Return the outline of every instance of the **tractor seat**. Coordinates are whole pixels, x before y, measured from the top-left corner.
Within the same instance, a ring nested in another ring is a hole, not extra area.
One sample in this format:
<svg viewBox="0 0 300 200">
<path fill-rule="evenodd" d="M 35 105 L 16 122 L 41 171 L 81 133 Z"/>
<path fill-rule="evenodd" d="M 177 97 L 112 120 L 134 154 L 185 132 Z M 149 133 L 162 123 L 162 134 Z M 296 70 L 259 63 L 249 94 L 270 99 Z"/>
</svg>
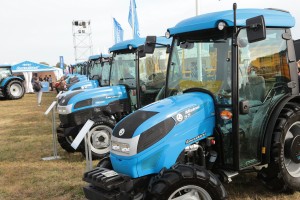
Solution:
<svg viewBox="0 0 300 200">
<path fill-rule="evenodd" d="M 246 83 L 245 90 L 245 95 L 248 100 L 254 100 L 258 101 L 263 102 L 265 97 L 265 89 L 266 91 L 265 81 L 263 77 L 261 76 L 249 76 L 248 78 L 248 82 Z"/>
</svg>

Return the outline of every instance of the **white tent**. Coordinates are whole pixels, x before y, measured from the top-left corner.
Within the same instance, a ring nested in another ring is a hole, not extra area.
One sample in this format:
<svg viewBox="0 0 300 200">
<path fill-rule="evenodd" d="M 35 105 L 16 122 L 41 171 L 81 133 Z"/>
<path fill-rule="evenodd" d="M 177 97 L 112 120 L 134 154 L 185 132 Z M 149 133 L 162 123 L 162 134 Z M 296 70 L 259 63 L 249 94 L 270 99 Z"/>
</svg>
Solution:
<svg viewBox="0 0 300 200">
<path fill-rule="evenodd" d="M 53 80 L 51 81 L 55 82 L 55 81 L 60 79 L 63 75 L 63 70 L 59 68 L 52 67 L 45 65 L 32 62 L 28 61 L 25 61 L 18 64 L 12 66 L 12 73 L 15 74 L 23 74 L 25 78 L 25 83 L 26 93 L 33 92 L 32 84 L 31 83 L 32 77 L 32 73 L 35 73 L 39 75 L 37 76 L 41 76 L 43 77 L 46 75 L 51 75 Z"/>
</svg>

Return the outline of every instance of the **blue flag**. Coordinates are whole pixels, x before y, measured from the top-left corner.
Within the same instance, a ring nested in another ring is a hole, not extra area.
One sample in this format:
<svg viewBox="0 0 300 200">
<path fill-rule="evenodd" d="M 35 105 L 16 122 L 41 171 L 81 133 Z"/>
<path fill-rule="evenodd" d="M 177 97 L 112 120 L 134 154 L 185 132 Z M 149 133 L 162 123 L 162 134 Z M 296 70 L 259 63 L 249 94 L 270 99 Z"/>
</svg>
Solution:
<svg viewBox="0 0 300 200">
<path fill-rule="evenodd" d="M 64 61 L 63 56 L 60 56 L 60 68 L 63 69 L 64 69 Z"/>
<path fill-rule="evenodd" d="M 118 43 L 123 41 L 123 34 L 124 32 L 121 26 L 116 20 L 117 19 L 113 18 L 114 30 L 114 37 L 115 43 Z"/>
<path fill-rule="evenodd" d="M 130 25 L 133 30 L 133 38 L 138 38 L 140 37 L 139 28 L 138 17 L 137 19 L 136 5 L 135 0 L 130 0 L 130 5 L 129 10 L 128 21 Z"/>
</svg>

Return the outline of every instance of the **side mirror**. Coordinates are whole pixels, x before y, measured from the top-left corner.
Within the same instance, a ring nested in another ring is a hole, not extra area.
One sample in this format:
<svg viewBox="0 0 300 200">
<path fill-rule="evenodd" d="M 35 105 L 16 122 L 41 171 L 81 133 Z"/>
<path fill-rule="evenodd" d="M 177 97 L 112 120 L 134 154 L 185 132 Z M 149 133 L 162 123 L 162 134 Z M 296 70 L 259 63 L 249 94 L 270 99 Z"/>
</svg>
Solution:
<svg viewBox="0 0 300 200">
<path fill-rule="evenodd" d="M 144 49 L 144 53 L 147 54 L 147 53 L 152 54 L 154 51 L 156 43 L 156 36 L 148 36 L 147 35 L 145 44 Z"/>
<path fill-rule="evenodd" d="M 246 22 L 247 32 L 248 42 L 251 43 L 259 41 L 266 39 L 266 30 L 264 18 L 262 15 L 256 17 L 247 19 Z"/>
<path fill-rule="evenodd" d="M 146 54 L 144 50 L 145 49 L 145 45 L 142 45 L 137 48 L 139 58 L 142 58 L 146 56 Z"/>
<path fill-rule="evenodd" d="M 194 43 L 186 42 L 180 44 L 180 48 L 185 49 L 192 49 L 194 47 Z"/>
</svg>

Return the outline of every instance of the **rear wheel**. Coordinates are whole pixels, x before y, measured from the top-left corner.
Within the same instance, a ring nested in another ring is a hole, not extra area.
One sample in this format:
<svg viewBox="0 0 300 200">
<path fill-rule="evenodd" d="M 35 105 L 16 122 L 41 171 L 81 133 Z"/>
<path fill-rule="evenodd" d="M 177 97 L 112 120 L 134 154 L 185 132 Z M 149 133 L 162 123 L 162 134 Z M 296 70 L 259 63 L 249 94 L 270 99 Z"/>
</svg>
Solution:
<svg viewBox="0 0 300 200">
<path fill-rule="evenodd" d="M 216 178 L 214 174 L 202 167 L 194 165 L 188 165 L 180 164 L 175 166 L 170 169 L 165 171 L 154 178 L 149 188 L 148 199 L 158 200 L 192 200 L 196 199 L 207 200 L 216 200 L 227 199 L 227 194 L 223 186 L 220 181 Z"/>
<path fill-rule="evenodd" d="M 84 148 L 82 142 L 80 145 L 77 149 L 76 151 L 71 145 L 75 138 L 72 136 L 65 136 L 67 137 L 57 135 L 57 138 L 60 145 L 63 149 L 69 153 L 73 153 L 77 151 L 81 151 L 82 148 Z"/>
<path fill-rule="evenodd" d="M 7 99 L 16 100 L 14 99 L 19 99 L 23 97 L 25 92 L 25 89 L 21 81 L 15 80 L 14 80 L 10 82 L 6 85 L 5 91 L 5 95 Z"/>
<path fill-rule="evenodd" d="M 271 156 L 271 162 L 268 167 L 263 169 L 259 174 L 259 176 L 263 181 L 268 188 L 275 191 L 292 193 L 294 189 L 295 190 L 300 190 L 300 105 L 293 103 L 288 103 L 282 111 L 278 119 L 277 120 L 272 139 Z"/>
</svg>

